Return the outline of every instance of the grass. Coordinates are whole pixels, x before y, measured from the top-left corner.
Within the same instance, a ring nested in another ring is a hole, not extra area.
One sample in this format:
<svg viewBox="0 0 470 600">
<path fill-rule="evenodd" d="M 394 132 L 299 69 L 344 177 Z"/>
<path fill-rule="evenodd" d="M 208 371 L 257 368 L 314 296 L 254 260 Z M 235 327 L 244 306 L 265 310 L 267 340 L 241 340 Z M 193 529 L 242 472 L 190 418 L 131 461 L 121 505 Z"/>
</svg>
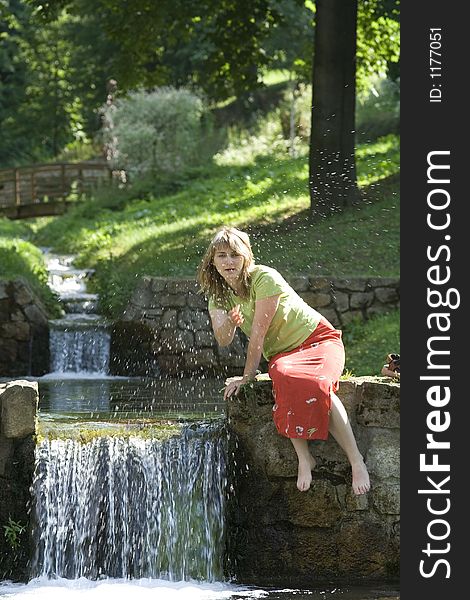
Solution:
<svg viewBox="0 0 470 600">
<path fill-rule="evenodd" d="M 33 224 L 35 243 L 53 247 L 55 251 L 77 254 L 77 265 L 96 268 L 95 286 L 100 295 L 104 312 L 113 317 L 121 313 L 140 275 L 171 276 L 193 276 L 209 240 L 217 228 L 224 224 L 231 224 L 248 230 L 251 235 L 256 258 L 259 262 L 273 266 L 287 274 L 308 273 L 339 276 L 398 276 L 399 214 L 398 181 L 398 138 L 390 136 L 372 145 L 358 149 L 358 175 L 365 197 L 362 204 L 315 224 L 309 221 L 308 168 L 305 157 L 294 159 L 283 154 L 275 157 L 259 156 L 247 163 L 239 164 L 237 156 L 219 158 L 219 164 L 189 174 L 184 182 L 175 182 L 181 191 L 160 195 L 140 181 L 136 189 L 107 191 L 71 209 L 66 216 L 36 220 Z"/>
<path fill-rule="evenodd" d="M 24 278 L 40 299 L 51 317 L 56 317 L 60 315 L 60 310 L 57 297 L 53 293 L 47 284 L 48 276 L 42 253 L 35 245 L 25 239 L 19 238 L 20 234 L 27 238 L 32 236 L 28 226 L 23 223 L 19 223 L 0 218 L 0 280 L 11 280 L 20 277 Z"/>
<path fill-rule="evenodd" d="M 239 137 L 207 167 L 196 169 L 169 182 L 140 180 L 125 189 L 107 188 L 98 191 L 93 198 L 76 204 L 63 216 L 37 219 L 27 222 L 0 222 L 0 232 L 10 247 L 21 248 L 21 254 L 33 257 L 21 265 L 14 262 L 10 251 L 8 274 L 30 272 L 33 279 L 44 282 L 38 255 L 30 244 L 52 247 L 54 251 L 77 255 L 76 265 L 96 269 L 93 286 L 100 295 L 101 310 L 111 318 L 120 316 L 141 275 L 193 277 L 210 237 L 223 224 L 238 226 L 250 233 L 257 262 L 273 266 L 288 275 L 304 273 L 336 277 L 359 276 L 399 276 L 399 137 L 390 135 L 357 148 L 358 181 L 363 194 L 361 204 L 313 224 L 309 218 L 308 165 L 305 147 L 298 158 L 290 158 L 276 126 L 268 122 L 266 127 L 255 135 Z M 349 361 L 346 367 L 356 374 L 378 374 L 388 352 L 397 352 L 398 312 L 388 318 L 382 317 L 345 329 Z M 18 245 L 18 238 L 29 241 L 30 247 Z M 382 342 L 371 355 L 380 334 Z M 368 335 L 374 341 L 367 351 Z"/>
<path fill-rule="evenodd" d="M 361 320 L 353 321 L 344 328 L 343 336 L 346 352 L 346 370 L 351 371 L 355 376 L 368 375 L 380 375 L 381 368 L 386 362 L 386 358 L 389 353 L 400 353 L 400 312 L 396 310 L 387 314 L 373 317 L 365 323 Z"/>
</svg>

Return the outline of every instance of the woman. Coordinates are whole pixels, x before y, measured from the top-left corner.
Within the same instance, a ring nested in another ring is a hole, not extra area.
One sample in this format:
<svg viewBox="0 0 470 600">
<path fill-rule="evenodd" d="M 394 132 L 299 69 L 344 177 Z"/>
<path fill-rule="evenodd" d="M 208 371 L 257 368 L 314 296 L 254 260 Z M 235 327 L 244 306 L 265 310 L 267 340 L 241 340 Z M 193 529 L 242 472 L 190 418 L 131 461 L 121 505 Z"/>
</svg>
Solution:
<svg viewBox="0 0 470 600">
<path fill-rule="evenodd" d="M 213 238 L 198 269 L 198 281 L 209 300 L 209 311 L 216 340 L 222 346 L 230 345 L 239 326 L 249 338 L 243 377 L 231 378 L 225 389 L 224 398 L 237 394 L 240 386 L 254 379 L 262 354 L 269 362 L 269 374 L 272 380 L 274 397 L 273 416 L 279 434 L 290 438 L 298 458 L 298 471 L 297 486 L 300 491 L 306 491 L 310 488 L 315 461 L 309 450 L 308 440 L 326 439 L 330 431 L 347 456 L 352 468 L 352 487 L 355 494 L 364 494 L 370 490 L 369 475 L 356 443 L 344 406 L 335 394 L 344 365 L 344 350 L 340 333 L 319 313 L 304 302 L 275 269 L 255 264 L 248 234 L 234 228 L 224 226 Z"/>
</svg>

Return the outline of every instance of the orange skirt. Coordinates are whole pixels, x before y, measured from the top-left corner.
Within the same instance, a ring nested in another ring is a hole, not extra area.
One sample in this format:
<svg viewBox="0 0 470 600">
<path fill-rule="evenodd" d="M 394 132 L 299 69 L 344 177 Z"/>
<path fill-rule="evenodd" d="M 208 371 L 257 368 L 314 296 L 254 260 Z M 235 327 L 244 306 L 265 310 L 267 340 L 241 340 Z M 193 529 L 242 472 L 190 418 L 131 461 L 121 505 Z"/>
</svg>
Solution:
<svg viewBox="0 0 470 600">
<path fill-rule="evenodd" d="M 289 438 L 318 439 L 325 440 L 328 436 L 329 418 L 331 406 L 331 393 L 336 392 L 339 387 L 339 378 L 344 370 L 345 353 L 341 337 L 343 333 L 335 328 L 323 317 L 315 330 L 301 345 L 291 351 L 275 355 L 269 362 L 269 374 L 272 380 L 275 403 L 273 407 L 273 418 L 279 434 Z"/>
</svg>

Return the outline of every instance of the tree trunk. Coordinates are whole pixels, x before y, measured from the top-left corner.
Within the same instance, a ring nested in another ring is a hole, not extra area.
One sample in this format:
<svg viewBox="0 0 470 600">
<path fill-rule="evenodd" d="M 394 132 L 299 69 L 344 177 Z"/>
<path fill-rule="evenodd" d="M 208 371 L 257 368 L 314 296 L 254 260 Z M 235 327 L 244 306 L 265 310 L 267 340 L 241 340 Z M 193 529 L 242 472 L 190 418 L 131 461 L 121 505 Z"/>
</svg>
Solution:
<svg viewBox="0 0 470 600">
<path fill-rule="evenodd" d="M 311 129 L 309 171 L 309 183 L 311 202 L 311 214 L 315 217 L 332 214 L 360 199 L 357 184 L 355 157 L 355 104 L 357 0 L 317 0 L 313 73 L 312 122 Z"/>
</svg>

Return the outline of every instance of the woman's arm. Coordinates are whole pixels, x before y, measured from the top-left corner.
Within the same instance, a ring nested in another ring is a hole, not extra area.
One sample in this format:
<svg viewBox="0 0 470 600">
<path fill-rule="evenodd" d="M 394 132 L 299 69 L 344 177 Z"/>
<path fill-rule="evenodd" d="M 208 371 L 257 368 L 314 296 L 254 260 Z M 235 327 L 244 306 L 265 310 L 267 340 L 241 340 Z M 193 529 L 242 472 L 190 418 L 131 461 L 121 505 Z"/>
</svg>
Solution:
<svg viewBox="0 0 470 600">
<path fill-rule="evenodd" d="M 254 378 L 262 355 L 264 339 L 279 305 L 280 294 L 256 301 L 252 329 L 248 346 L 246 359 L 243 377 L 232 381 L 227 385 L 224 396 L 226 398 L 230 396 L 234 393 L 237 394 L 240 386 Z"/>
<path fill-rule="evenodd" d="M 240 311 L 240 306 L 238 305 L 227 312 L 221 309 L 211 309 L 209 312 L 215 337 L 220 346 L 228 346 L 233 340 L 237 326 L 241 325 L 243 322 L 243 316 Z"/>
</svg>

